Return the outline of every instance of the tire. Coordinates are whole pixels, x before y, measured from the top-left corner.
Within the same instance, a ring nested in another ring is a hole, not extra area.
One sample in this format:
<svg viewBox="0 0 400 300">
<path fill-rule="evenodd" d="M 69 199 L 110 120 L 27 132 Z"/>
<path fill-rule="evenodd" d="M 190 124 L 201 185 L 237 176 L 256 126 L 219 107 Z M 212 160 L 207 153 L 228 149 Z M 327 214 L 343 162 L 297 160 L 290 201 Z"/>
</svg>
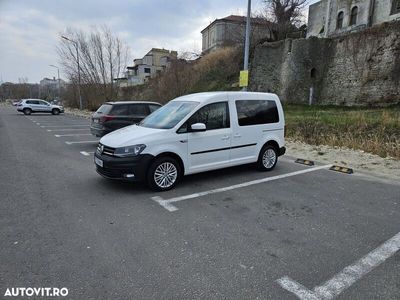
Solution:
<svg viewBox="0 0 400 300">
<path fill-rule="evenodd" d="M 32 112 L 33 111 L 29 108 L 25 108 L 24 107 L 23 112 L 25 115 L 30 115 Z"/>
<path fill-rule="evenodd" d="M 59 115 L 60 114 L 60 110 L 58 109 L 52 109 L 52 114 L 55 115 Z"/>
<path fill-rule="evenodd" d="M 166 191 L 174 188 L 180 179 L 182 175 L 182 170 L 177 160 L 171 157 L 159 157 L 151 164 L 147 174 L 147 183 L 150 188 L 156 191 Z"/>
<path fill-rule="evenodd" d="M 261 149 L 257 163 L 257 166 L 260 171 L 269 171 L 273 170 L 278 160 L 278 155 L 277 150 L 274 146 L 270 145 L 266 145 Z"/>
</svg>

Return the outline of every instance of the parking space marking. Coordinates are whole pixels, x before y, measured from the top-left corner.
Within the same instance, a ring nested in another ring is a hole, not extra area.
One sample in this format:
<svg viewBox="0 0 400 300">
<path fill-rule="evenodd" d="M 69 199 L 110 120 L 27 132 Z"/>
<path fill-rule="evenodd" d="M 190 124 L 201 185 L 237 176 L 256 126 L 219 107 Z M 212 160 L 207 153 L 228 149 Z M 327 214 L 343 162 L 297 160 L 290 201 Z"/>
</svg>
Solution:
<svg viewBox="0 0 400 300">
<path fill-rule="evenodd" d="M 346 289 L 393 255 L 398 251 L 400 251 L 400 232 L 393 237 L 351 265 L 346 267 L 339 273 L 323 284 L 314 288 L 313 290 L 310 290 L 290 278 L 286 276 L 276 281 L 281 285 L 281 287 L 295 294 L 299 299 L 304 300 L 327 299 L 332 299 L 336 297 Z"/>
<path fill-rule="evenodd" d="M 81 151 L 80 153 L 85 156 L 90 156 L 90 155 L 95 153 L 90 151 L 89 152 L 85 151 Z"/>
<path fill-rule="evenodd" d="M 60 134 L 55 134 L 55 137 L 64 137 L 79 136 L 91 136 L 91 134 L 89 133 L 85 134 L 64 134 L 58 135 Z"/>
<path fill-rule="evenodd" d="M 89 129 L 85 128 L 79 129 L 74 128 L 72 129 L 47 129 L 48 132 L 61 131 L 83 131 L 83 130 L 87 131 Z"/>
<path fill-rule="evenodd" d="M 54 127 L 59 128 L 74 127 L 90 127 L 90 125 L 53 125 L 49 126 L 39 126 L 42 128 Z"/>
<path fill-rule="evenodd" d="M 65 143 L 68 145 L 74 144 L 78 144 L 93 143 L 98 143 L 98 140 L 94 140 L 96 141 L 66 141 Z"/>
<path fill-rule="evenodd" d="M 257 184 L 276 180 L 294 176 L 323 169 L 329 168 L 333 165 L 322 165 L 324 166 L 319 166 L 311 168 L 305 169 L 271 177 L 268 177 L 230 186 L 192 194 L 172 198 L 168 199 L 164 199 L 158 196 L 150 198 L 156 202 L 167 210 L 171 212 L 178 210 L 175 206 L 170 203 L 172 203 L 190 199 L 201 197 L 206 195 L 218 193 L 236 189 L 245 187 Z"/>
</svg>

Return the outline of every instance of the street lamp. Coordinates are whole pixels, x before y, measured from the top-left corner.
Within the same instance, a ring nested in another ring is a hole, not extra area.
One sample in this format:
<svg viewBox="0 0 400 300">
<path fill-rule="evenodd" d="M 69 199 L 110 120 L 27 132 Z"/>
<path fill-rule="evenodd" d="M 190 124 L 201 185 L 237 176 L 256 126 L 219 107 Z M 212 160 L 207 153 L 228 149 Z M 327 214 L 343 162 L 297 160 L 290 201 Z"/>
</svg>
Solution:
<svg viewBox="0 0 400 300">
<path fill-rule="evenodd" d="M 80 87 L 81 83 L 80 74 L 79 54 L 78 49 L 78 43 L 75 41 L 64 36 L 62 36 L 60 37 L 68 41 L 73 43 L 75 47 L 76 51 L 77 58 L 78 76 L 78 88 L 79 102 L 80 110 L 84 109 L 83 108 L 83 105 L 82 100 Z"/>
<path fill-rule="evenodd" d="M 58 97 L 59 99 L 57 100 L 60 100 L 61 95 L 60 92 L 60 78 L 59 69 L 57 66 L 50 64 L 52 65 L 48 65 L 57 69 L 58 78 L 58 82 L 57 86 L 58 90 Z"/>
</svg>

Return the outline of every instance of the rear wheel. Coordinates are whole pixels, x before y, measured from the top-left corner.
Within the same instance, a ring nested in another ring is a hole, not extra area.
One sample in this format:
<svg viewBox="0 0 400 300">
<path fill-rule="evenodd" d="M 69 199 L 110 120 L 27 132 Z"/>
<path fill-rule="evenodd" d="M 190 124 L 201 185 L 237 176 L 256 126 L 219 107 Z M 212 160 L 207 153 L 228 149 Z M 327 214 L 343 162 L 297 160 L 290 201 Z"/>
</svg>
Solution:
<svg viewBox="0 0 400 300">
<path fill-rule="evenodd" d="M 32 112 L 33 111 L 29 108 L 25 108 L 24 107 L 23 112 L 25 115 L 30 115 Z"/>
<path fill-rule="evenodd" d="M 272 170 L 275 166 L 277 162 L 278 158 L 277 151 L 275 147 L 271 145 L 265 145 L 260 152 L 258 161 L 257 162 L 257 166 L 259 170 L 264 171 L 268 171 Z"/>
<path fill-rule="evenodd" d="M 60 110 L 58 109 L 52 109 L 52 114 L 54 115 L 58 115 L 60 112 Z"/>
<path fill-rule="evenodd" d="M 157 191 L 166 191 L 172 189 L 176 185 L 180 178 L 182 173 L 181 168 L 178 162 L 174 158 L 170 157 L 160 157 L 155 160 L 151 165 L 148 171 L 147 178 L 147 182 L 150 188 Z"/>
</svg>

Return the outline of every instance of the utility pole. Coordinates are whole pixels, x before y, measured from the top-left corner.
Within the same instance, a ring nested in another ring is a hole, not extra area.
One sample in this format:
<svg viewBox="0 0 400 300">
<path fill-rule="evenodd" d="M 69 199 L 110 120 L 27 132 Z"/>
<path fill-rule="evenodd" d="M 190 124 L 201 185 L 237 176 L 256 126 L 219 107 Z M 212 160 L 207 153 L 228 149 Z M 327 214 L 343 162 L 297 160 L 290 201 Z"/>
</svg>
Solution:
<svg viewBox="0 0 400 300">
<path fill-rule="evenodd" d="M 76 51 L 77 59 L 78 77 L 78 88 L 79 102 L 80 110 L 84 109 L 83 108 L 83 105 L 82 100 L 80 87 L 81 83 L 80 71 L 79 56 L 78 47 L 78 43 L 75 41 L 68 38 L 64 36 L 61 36 L 61 38 L 62 38 L 73 43 L 75 47 Z"/>
<path fill-rule="evenodd" d="M 244 65 L 243 72 L 245 75 L 243 76 L 247 76 L 247 83 L 243 86 L 242 90 L 245 91 L 247 91 L 248 81 L 248 73 L 249 57 L 250 37 L 250 28 L 251 4 L 251 0 L 248 0 L 247 14 L 246 27 L 245 40 L 244 59 Z"/>
</svg>

